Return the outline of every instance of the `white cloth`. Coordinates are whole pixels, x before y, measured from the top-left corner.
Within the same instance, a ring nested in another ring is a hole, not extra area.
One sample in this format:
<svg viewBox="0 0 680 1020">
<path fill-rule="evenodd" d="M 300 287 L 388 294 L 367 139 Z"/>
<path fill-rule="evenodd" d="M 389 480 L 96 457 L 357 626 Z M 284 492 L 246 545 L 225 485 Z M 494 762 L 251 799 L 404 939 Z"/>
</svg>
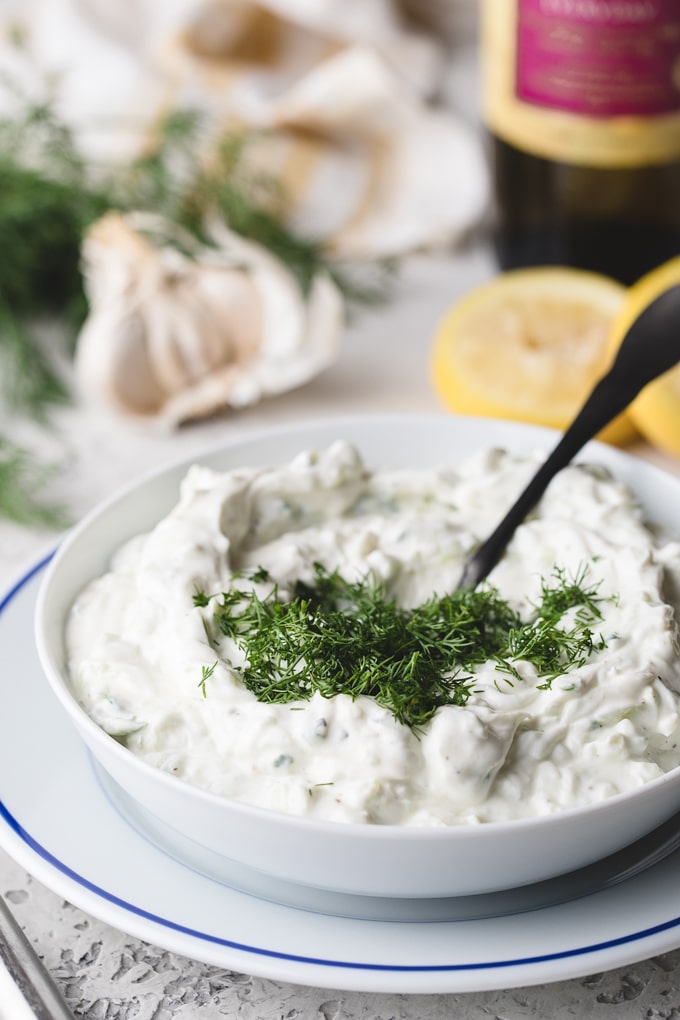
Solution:
<svg viewBox="0 0 680 1020">
<path fill-rule="evenodd" d="M 6 0 L 5 43 L 0 57 L 11 71 L 21 64 L 22 82 L 34 71 L 57 73 L 58 112 L 74 127 L 83 150 L 97 159 L 127 159 L 139 151 L 157 118 L 170 108 L 187 106 L 207 110 L 220 128 L 231 125 L 265 130 L 266 135 L 254 157 L 281 181 L 289 202 L 291 224 L 301 233 L 326 243 L 340 257 L 380 258 L 457 240 L 480 218 L 488 198 L 487 172 L 477 137 L 459 117 L 426 101 L 438 88 L 445 62 L 444 49 L 430 36 L 407 27 L 393 0 L 117 0 L 25 0 L 20 6 Z M 9 27 L 20 21 L 28 44 L 22 61 L 8 44 Z"/>
</svg>

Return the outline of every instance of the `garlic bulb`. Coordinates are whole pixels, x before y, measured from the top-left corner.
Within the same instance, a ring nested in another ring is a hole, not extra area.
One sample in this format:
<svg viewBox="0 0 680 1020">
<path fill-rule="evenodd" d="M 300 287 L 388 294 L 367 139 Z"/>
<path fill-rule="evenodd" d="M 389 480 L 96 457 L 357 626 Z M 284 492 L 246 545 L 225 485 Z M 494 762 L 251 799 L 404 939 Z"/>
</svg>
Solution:
<svg viewBox="0 0 680 1020">
<path fill-rule="evenodd" d="M 215 228 L 215 248 L 199 246 L 192 237 L 155 215 L 109 213 L 92 226 L 83 243 L 83 271 L 91 311 L 78 337 L 75 359 L 76 376 L 83 394 L 125 414 L 174 423 L 215 413 L 221 408 L 245 405 L 303 384 L 331 363 L 337 355 L 343 323 L 343 307 L 340 293 L 329 278 L 318 275 L 306 297 L 285 265 L 260 246 L 244 239 L 222 226 Z"/>
</svg>

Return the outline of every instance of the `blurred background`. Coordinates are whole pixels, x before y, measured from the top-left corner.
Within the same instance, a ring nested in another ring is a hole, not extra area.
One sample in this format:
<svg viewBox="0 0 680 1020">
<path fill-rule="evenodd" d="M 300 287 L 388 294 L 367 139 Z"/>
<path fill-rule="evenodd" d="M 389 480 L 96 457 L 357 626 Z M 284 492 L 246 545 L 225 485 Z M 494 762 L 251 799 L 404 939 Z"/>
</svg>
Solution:
<svg viewBox="0 0 680 1020">
<path fill-rule="evenodd" d="M 639 133 L 640 167 L 608 165 L 601 139 L 616 141 L 621 119 L 601 104 L 594 116 L 578 80 L 576 98 L 551 93 L 550 65 L 536 60 L 542 92 L 519 110 L 516 84 L 522 44 L 532 60 L 543 46 L 566 85 L 550 24 L 569 42 L 571 64 L 596 58 L 600 27 L 574 37 L 572 14 L 536 14 L 532 2 L 455 0 L 5 0 L 0 4 L 0 550 L 9 570 L 44 532 L 56 533 L 122 482 L 146 470 L 261 426 L 331 414 L 382 411 L 488 414 L 565 428 L 621 337 L 615 316 L 640 273 L 680 250 L 675 226 L 663 233 L 665 247 L 646 249 L 635 229 L 656 242 L 679 200 L 678 85 L 663 84 L 656 106 L 625 117 L 627 151 Z M 605 435 L 674 469 L 680 449 L 675 390 L 662 416 L 659 401 Z M 650 75 L 673 70 L 679 35 L 661 31 L 669 9 L 660 4 L 649 26 Z M 648 263 L 618 271 L 621 252 L 643 252 Z M 598 271 L 586 286 L 572 274 L 578 267 Z M 630 210 L 649 212 L 649 222 L 629 224 Z M 536 270 L 554 268 L 537 287 Z"/>
<path fill-rule="evenodd" d="M 437 320 L 457 293 L 488 272 L 483 233 L 489 198 L 488 176 L 478 124 L 478 31 L 476 3 L 466 2 L 189 0 L 112 3 L 102 0 L 3 1 L 0 6 L 0 233 L 6 255 L 0 267 L 0 552 L 14 564 L 40 529 L 59 530 L 121 481 L 162 460 L 209 445 L 251 426 L 332 412 L 440 409 L 428 377 L 428 349 Z"/>
</svg>

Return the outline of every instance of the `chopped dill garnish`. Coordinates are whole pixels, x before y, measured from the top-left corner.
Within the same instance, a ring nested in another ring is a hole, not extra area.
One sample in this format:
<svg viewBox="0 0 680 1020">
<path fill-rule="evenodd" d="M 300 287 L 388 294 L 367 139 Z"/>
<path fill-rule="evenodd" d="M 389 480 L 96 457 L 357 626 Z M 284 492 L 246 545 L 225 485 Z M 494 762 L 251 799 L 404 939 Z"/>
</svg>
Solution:
<svg viewBox="0 0 680 1020">
<path fill-rule="evenodd" d="M 309 699 L 316 692 L 327 698 L 340 694 L 372 697 L 398 721 L 417 730 L 430 720 L 440 706 L 467 704 L 475 681 L 470 674 L 474 667 L 492 660 L 498 669 L 519 679 L 516 662 L 522 659 L 533 665 L 546 690 L 555 678 L 583 664 L 591 653 L 604 647 L 603 638 L 594 636 L 591 625 L 601 618 L 596 587 L 585 587 L 585 570 L 571 580 L 560 568 L 554 572 L 554 585 L 542 581 L 541 597 L 527 622 L 490 586 L 435 596 L 414 609 L 404 609 L 387 596 L 384 586 L 365 579 L 353 583 L 315 563 L 313 583 L 297 581 L 291 600 L 283 601 L 275 584 L 263 599 L 253 590 L 232 589 L 216 598 L 197 591 L 193 604 L 204 607 L 214 598 L 213 622 L 219 634 L 234 641 L 246 658 L 239 672 L 243 683 L 261 702 L 282 703 Z M 569 614 L 566 628 L 559 624 Z"/>
<path fill-rule="evenodd" d="M 601 617 L 596 586 L 585 587 L 585 567 L 572 580 L 568 579 L 563 569 L 557 567 L 554 572 L 558 585 L 550 586 L 542 578 L 540 602 L 536 605 L 530 622 L 509 632 L 505 654 L 508 659 L 529 661 L 533 664 L 537 672 L 544 680 L 538 689 L 549 689 L 555 679 L 564 674 L 566 668 L 577 669 L 586 662 L 592 653 L 605 648 L 605 642 L 601 635 L 596 638 L 589 625 Z M 498 662 L 498 668 L 518 677 L 517 670 L 507 660 Z M 563 626 L 564 617 L 570 610 L 575 610 L 572 627 Z"/>
<path fill-rule="evenodd" d="M 208 606 L 212 597 L 204 592 L 196 588 L 192 597 L 194 606 L 204 608 Z"/>
<path fill-rule="evenodd" d="M 207 698 L 206 684 L 207 680 L 212 676 L 219 662 L 215 661 L 209 668 L 204 665 L 201 666 L 201 679 L 198 685 L 201 690 L 203 697 Z"/>
<path fill-rule="evenodd" d="M 251 579 L 253 583 L 264 583 L 270 580 L 270 575 L 268 571 L 264 568 L 260 566 L 250 575 L 250 579 Z"/>
</svg>

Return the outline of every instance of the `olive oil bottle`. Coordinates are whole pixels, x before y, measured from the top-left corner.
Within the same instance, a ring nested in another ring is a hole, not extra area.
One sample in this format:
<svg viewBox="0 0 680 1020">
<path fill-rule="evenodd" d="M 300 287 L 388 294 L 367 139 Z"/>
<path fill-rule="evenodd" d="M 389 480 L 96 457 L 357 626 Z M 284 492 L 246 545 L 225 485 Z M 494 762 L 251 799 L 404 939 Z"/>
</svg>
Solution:
<svg viewBox="0 0 680 1020">
<path fill-rule="evenodd" d="M 490 140 L 495 200 L 495 247 L 502 268 L 546 264 L 562 264 L 605 273 L 628 283 L 680 252 L 680 0 L 482 0 L 483 113 Z"/>
</svg>

